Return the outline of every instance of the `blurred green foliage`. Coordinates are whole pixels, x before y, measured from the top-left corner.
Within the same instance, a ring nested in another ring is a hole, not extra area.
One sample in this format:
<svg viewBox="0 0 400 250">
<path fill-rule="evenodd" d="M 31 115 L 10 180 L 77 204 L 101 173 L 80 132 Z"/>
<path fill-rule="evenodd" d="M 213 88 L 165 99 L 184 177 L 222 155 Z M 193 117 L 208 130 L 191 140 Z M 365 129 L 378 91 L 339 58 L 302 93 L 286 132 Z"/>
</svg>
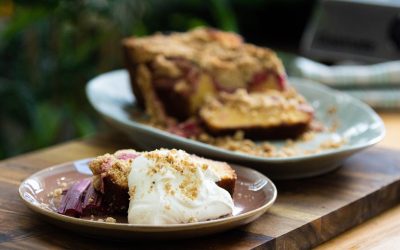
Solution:
<svg viewBox="0 0 400 250">
<path fill-rule="evenodd" d="M 0 117 L 0 159 L 13 155 L 46 146 L 72 138 L 89 135 L 96 131 L 98 119 L 86 100 L 84 89 L 87 81 L 100 73 L 123 67 L 121 59 L 120 42 L 121 38 L 132 35 L 145 35 L 157 31 L 186 30 L 199 25 L 207 25 L 233 31 L 242 31 L 255 24 L 259 34 L 267 34 L 268 26 L 264 27 L 256 20 L 260 18 L 267 20 L 277 18 L 272 14 L 264 15 L 258 11 L 281 6 L 296 14 L 300 5 L 304 11 L 311 6 L 300 1 L 224 0 L 196 0 L 184 1 L 172 0 L 168 1 L 158 0 L 102 0 L 22 1 L 0 0 L 0 98 L 1 102 Z"/>
</svg>

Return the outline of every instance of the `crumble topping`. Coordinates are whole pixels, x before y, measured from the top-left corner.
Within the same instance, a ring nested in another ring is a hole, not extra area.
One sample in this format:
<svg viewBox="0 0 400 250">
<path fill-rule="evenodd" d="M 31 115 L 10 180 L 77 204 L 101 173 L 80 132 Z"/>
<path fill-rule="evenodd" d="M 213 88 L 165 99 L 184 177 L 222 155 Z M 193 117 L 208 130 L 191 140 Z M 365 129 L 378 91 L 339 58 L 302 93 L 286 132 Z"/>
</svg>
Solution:
<svg viewBox="0 0 400 250">
<path fill-rule="evenodd" d="M 292 107 L 297 108 L 300 104 L 305 103 L 305 98 L 299 95 L 292 89 L 284 92 L 275 90 L 270 90 L 260 93 L 257 92 L 249 93 L 246 89 L 240 88 L 233 93 L 221 92 L 218 98 L 209 98 L 205 105 L 209 105 L 211 109 L 216 109 L 227 106 L 241 110 L 243 113 L 247 113 L 249 111 L 258 111 L 277 106 L 280 106 L 286 109 L 288 109 Z"/>
<path fill-rule="evenodd" d="M 234 33 L 219 31 L 208 28 L 198 28 L 191 31 L 182 33 L 174 32 L 168 35 L 164 35 L 160 33 L 150 36 L 124 40 L 124 45 L 132 49 L 132 56 L 136 61 L 136 63 L 145 63 L 151 61 L 157 63 L 159 73 L 173 77 L 179 76 L 181 72 L 178 68 L 171 64 L 165 59 L 178 57 L 187 59 L 197 64 L 208 71 L 213 72 L 221 82 L 225 82 L 227 77 L 231 81 L 250 82 L 253 73 L 264 68 L 272 69 L 283 75 L 285 74 L 282 64 L 273 51 L 266 48 L 262 48 L 249 44 L 244 43 L 242 37 Z"/>
<path fill-rule="evenodd" d="M 200 109 L 200 117 L 208 128 L 214 131 L 236 128 L 268 127 L 285 124 L 298 124 L 302 123 L 307 124 L 312 118 L 313 114 L 313 110 L 305 101 L 303 97 L 291 91 L 287 91 L 283 92 L 275 90 L 270 90 L 260 93 L 257 92 L 249 93 L 244 89 L 239 89 L 232 93 L 221 92 L 217 98 L 209 98 Z"/>
<path fill-rule="evenodd" d="M 199 163 L 192 160 L 190 155 L 182 152 L 175 149 L 171 149 L 167 154 L 160 154 L 160 151 L 158 150 L 143 153 L 143 156 L 153 161 L 154 163 L 147 172 L 147 176 L 153 176 L 154 174 L 161 173 L 165 172 L 165 169 L 168 168 L 172 169 L 178 174 L 184 177 L 182 181 L 179 186 L 180 192 L 190 199 L 194 200 L 197 198 L 199 190 L 201 184 L 197 176 L 197 167 Z M 170 195 L 174 195 L 176 191 L 172 187 L 171 183 L 166 181 L 163 187 L 166 194 Z M 203 170 L 207 170 L 208 168 L 207 164 L 202 164 L 201 166 Z M 155 183 L 150 186 L 150 193 Z"/>
<path fill-rule="evenodd" d="M 172 186 L 170 182 L 166 182 L 164 185 L 164 188 L 165 192 L 169 195 L 173 195 L 171 196 L 175 195 L 175 192 L 172 188 Z"/>
</svg>

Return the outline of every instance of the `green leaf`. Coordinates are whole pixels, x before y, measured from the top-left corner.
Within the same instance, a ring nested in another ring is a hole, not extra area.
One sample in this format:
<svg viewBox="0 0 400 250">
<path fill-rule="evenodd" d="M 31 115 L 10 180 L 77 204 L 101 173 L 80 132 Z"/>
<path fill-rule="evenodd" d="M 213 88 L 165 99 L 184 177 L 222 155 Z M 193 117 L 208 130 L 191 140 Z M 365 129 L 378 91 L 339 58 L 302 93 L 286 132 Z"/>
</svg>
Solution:
<svg viewBox="0 0 400 250">
<path fill-rule="evenodd" d="M 236 20 L 235 14 L 233 10 L 231 5 L 231 1 L 227 0 L 210 0 L 211 4 L 211 11 L 218 25 L 218 27 L 224 30 L 238 32 L 238 26 Z"/>
<path fill-rule="evenodd" d="M 11 18 L 7 23 L 6 27 L 0 34 L 1 39 L 8 40 L 12 38 L 17 34 L 22 32 L 28 27 L 33 25 L 37 22 L 47 17 L 50 13 L 50 9 L 42 6 L 34 7 L 30 6 L 30 7 L 21 6 L 17 5 L 14 13 Z"/>
</svg>

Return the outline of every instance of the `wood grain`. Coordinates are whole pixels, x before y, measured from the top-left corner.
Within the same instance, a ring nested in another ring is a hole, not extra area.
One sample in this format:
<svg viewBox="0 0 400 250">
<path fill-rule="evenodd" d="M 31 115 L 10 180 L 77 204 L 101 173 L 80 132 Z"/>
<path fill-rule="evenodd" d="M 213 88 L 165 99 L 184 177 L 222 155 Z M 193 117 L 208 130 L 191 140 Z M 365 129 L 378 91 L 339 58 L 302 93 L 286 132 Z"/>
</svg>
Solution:
<svg viewBox="0 0 400 250">
<path fill-rule="evenodd" d="M 377 145 L 382 146 L 389 148 L 396 149 L 400 149 L 400 111 L 396 111 L 396 112 L 392 111 L 394 112 L 380 112 L 379 114 L 382 119 L 383 119 L 386 129 L 386 135 L 384 139 Z"/>
<path fill-rule="evenodd" d="M 277 201 L 270 211 L 253 223 L 235 230 L 220 234 L 198 239 L 175 242 L 168 242 L 167 246 L 171 249 L 181 248 L 210 249 L 245 249 L 257 247 L 275 249 L 304 249 L 316 246 L 325 241 L 352 227 L 361 223 L 399 202 L 400 198 L 400 152 L 374 148 L 357 155 L 348 160 L 341 169 L 323 176 L 301 180 L 276 182 L 279 192 Z M 76 249 L 97 248 L 107 249 L 116 248 L 126 249 L 131 247 L 132 243 L 101 242 L 57 228 L 44 222 L 35 214 L 27 209 L 20 200 L 17 193 L 17 189 L 20 182 L 29 175 L 41 169 L 64 162 L 93 156 L 113 151 L 119 148 L 134 147 L 130 142 L 114 138 L 121 138 L 121 135 L 110 134 L 71 142 L 6 160 L 0 163 L 0 224 L 0 248 L 14 249 L 23 249 L 72 248 Z M 165 247 L 166 243 L 134 242 L 136 247 Z"/>
<path fill-rule="evenodd" d="M 400 241 L 400 205 L 397 205 L 396 207 L 370 220 L 355 228 L 350 230 L 326 243 L 321 245 L 316 248 L 317 250 L 336 249 L 398 249 Z"/>
<path fill-rule="evenodd" d="M 362 224 L 319 246 L 318 249 L 397 249 L 400 244 L 400 205 L 397 205 L 396 207 Z M 386 137 L 377 145 L 383 147 L 395 149 L 400 149 L 400 111 L 382 112 L 384 111 L 378 113 L 385 123 L 386 131 Z"/>
</svg>

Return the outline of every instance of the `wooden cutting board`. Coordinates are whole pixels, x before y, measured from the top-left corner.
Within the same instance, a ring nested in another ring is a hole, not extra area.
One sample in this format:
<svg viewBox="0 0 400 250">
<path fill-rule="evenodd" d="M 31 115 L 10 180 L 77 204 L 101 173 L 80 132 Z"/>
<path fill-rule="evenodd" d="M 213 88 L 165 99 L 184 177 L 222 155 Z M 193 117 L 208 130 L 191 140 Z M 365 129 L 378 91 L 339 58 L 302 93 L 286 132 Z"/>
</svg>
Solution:
<svg viewBox="0 0 400 250">
<path fill-rule="evenodd" d="M 92 239 L 63 230 L 42 221 L 39 217 L 24 206 L 17 195 L 17 189 L 20 181 L 36 171 L 55 164 L 93 156 L 125 147 L 132 146 L 127 142 L 115 141 L 115 136 L 108 135 L 85 140 L 72 142 L 0 162 L 0 248 L 64 248 L 85 249 L 89 248 L 106 249 L 126 249 L 134 247 L 180 249 L 245 249 L 257 247 L 271 249 L 304 249 L 316 246 L 350 228 L 361 223 L 400 202 L 400 152 L 379 148 L 371 148 L 348 159 L 340 169 L 323 176 L 293 181 L 284 181 L 276 182 L 278 190 L 278 199 L 272 208 L 258 220 L 246 226 L 224 233 L 201 238 L 177 241 L 159 242 L 112 242 Z"/>
</svg>

